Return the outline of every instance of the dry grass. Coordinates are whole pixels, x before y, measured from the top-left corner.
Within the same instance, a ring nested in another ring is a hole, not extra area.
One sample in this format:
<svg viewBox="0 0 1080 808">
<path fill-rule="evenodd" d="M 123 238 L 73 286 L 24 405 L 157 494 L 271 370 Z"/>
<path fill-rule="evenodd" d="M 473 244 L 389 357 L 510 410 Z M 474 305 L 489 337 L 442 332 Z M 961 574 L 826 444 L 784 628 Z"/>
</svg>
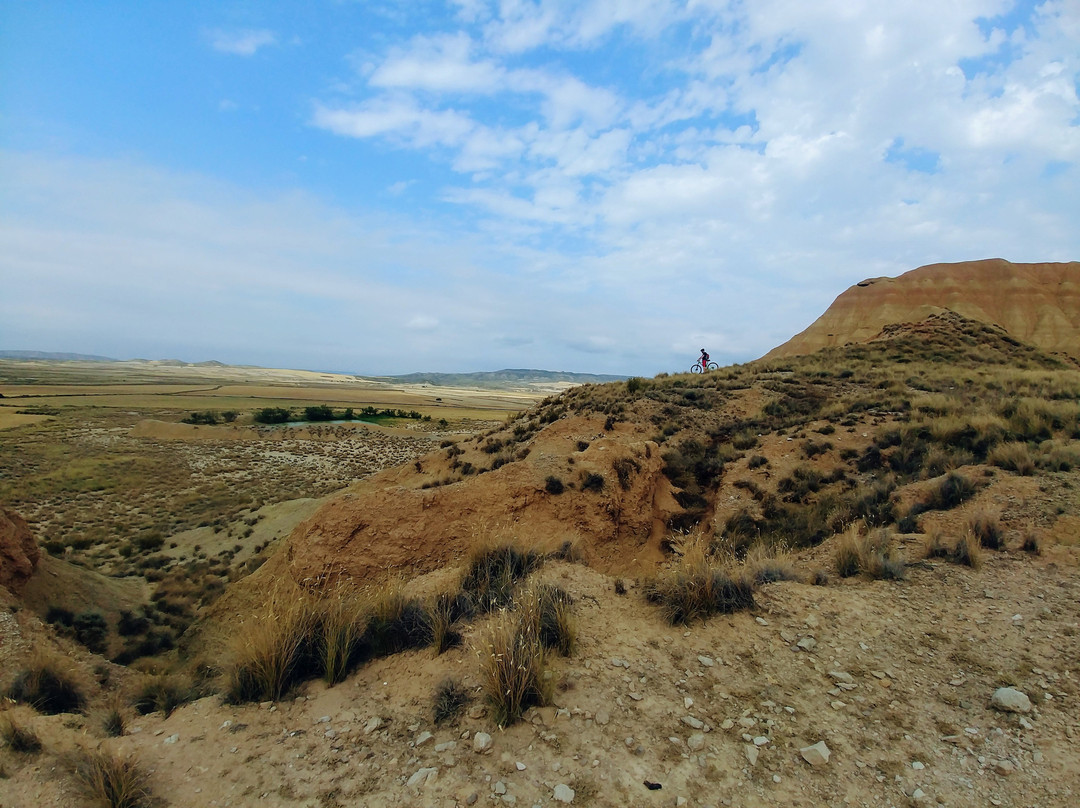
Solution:
<svg viewBox="0 0 1080 808">
<path fill-rule="evenodd" d="M 42 713 L 55 714 L 81 711 L 86 703 L 82 679 L 67 662 L 43 652 L 33 654 L 26 668 L 19 672 L 7 693 L 8 697 L 15 701 L 27 704 Z"/>
<path fill-rule="evenodd" d="M 8 714 L 2 714 L 0 718 L 0 738 L 11 751 L 22 754 L 35 754 L 41 751 L 43 746 L 39 737 L 32 729 L 13 718 Z"/>
<path fill-rule="evenodd" d="M 649 602 L 659 605 L 667 621 L 672 625 L 685 624 L 719 613 L 728 613 L 753 608 L 755 604 L 753 595 L 754 583 L 746 574 L 733 574 L 728 567 L 710 557 L 700 534 L 692 534 L 683 544 L 683 555 L 671 568 L 658 576 L 645 587 L 645 597 Z"/>
<path fill-rule="evenodd" d="M 1019 442 L 1011 442 L 996 446 L 990 453 L 987 461 L 992 465 L 1011 471 L 1023 476 L 1031 476 L 1035 470 L 1035 463 L 1031 456 L 1027 444 Z"/>
<path fill-rule="evenodd" d="M 262 610 L 240 624 L 231 636 L 226 673 L 225 697 L 232 702 L 278 700 L 304 675 L 303 667 L 310 650 L 310 642 L 318 622 L 317 605 L 312 597 L 294 586 L 281 585 L 272 591 Z"/>
<path fill-rule="evenodd" d="M 905 563 L 900 556 L 895 543 L 895 536 L 890 530 L 881 528 L 868 532 L 863 532 L 858 525 L 852 525 L 840 538 L 834 552 L 834 562 L 837 573 L 842 577 L 851 577 L 862 573 L 873 579 L 901 580 L 905 574 Z"/>
<path fill-rule="evenodd" d="M 545 649 L 554 651 L 563 656 L 570 656 L 576 647 L 577 635 L 577 626 L 572 610 L 572 600 L 568 594 L 560 588 L 550 584 L 540 583 L 529 586 L 515 598 L 514 604 L 520 623 L 527 626 L 530 634 L 535 634 Z"/>
<path fill-rule="evenodd" d="M 190 681 L 182 676 L 167 674 L 145 676 L 133 700 L 133 705 L 140 714 L 145 715 L 159 710 L 167 717 L 179 706 L 193 699 L 194 692 Z"/>
<path fill-rule="evenodd" d="M 330 685 L 337 684 L 345 678 L 356 660 L 360 643 L 368 624 L 369 603 L 354 585 L 344 582 L 338 582 L 321 594 L 317 607 L 318 614 L 315 620 L 318 636 L 317 653 L 320 659 L 323 678 Z"/>
<path fill-rule="evenodd" d="M 758 585 L 783 581 L 795 581 L 801 579 L 795 563 L 795 556 L 784 545 L 776 545 L 767 547 L 760 543 L 752 546 L 744 558 L 744 569 L 751 579 Z"/>
<path fill-rule="evenodd" d="M 134 758 L 99 751 L 80 755 L 74 762 L 75 773 L 87 797 L 94 802 L 113 808 L 138 808 L 149 804 L 150 796 L 147 777 Z"/>
<path fill-rule="evenodd" d="M 949 558 L 955 563 L 977 569 L 982 565 L 982 546 L 978 537 L 971 531 L 967 529 L 958 539 Z"/>
<path fill-rule="evenodd" d="M 478 652 L 480 659 L 480 672 L 483 690 L 493 710 L 493 717 L 500 728 L 514 724 L 531 705 L 543 706 L 551 700 L 551 680 L 546 677 L 545 650 L 531 621 L 521 621 L 517 615 L 503 611 L 494 617 L 483 637 Z"/>
<path fill-rule="evenodd" d="M 968 523 L 969 530 L 979 541 L 981 547 L 991 550 L 1001 550 L 1005 548 L 1005 537 L 1000 524 L 999 511 L 985 506 L 980 506 L 973 509 L 969 516 Z"/>
<path fill-rule="evenodd" d="M 455 679 L 447 678 L 440 683 L 435 692 L 433 700 L 433 720 L 437 726 L 454 720 L 471 700 L 471 696 L 467 688 Z"/>
</svg>

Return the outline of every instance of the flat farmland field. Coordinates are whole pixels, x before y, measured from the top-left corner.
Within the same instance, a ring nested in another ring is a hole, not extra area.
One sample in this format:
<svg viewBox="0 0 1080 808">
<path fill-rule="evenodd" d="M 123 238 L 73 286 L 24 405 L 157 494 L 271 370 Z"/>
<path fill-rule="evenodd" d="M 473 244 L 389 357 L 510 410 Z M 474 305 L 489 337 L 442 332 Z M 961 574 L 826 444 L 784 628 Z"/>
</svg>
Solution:
<svg viewBox="0 0 1080 808">
<path fill-rule="evenodd" d="M 166 604 L 154 614 L 178 633 L 225 582 L 248 572 L 289 529 L 281 508 L 300 514 L 309 503 L 384 469 L 411 462 L 440 446 L 495 427 L 552 392 L 404 385 L 301 371 L 166 364 L 0 360 L 0 501 L 26 518 L 39 544 L 53 557 L 113 578 L 141 578 Z M 265 408 L 282 408 L 301 420 L 306 407 L 329 407 L 336 416 L 372 407 L 379 414 L 369 419 L 271 425 L 254 423 L 253 414 Z M 190 423 L 193 414 L 212 414 L 218 424 Z M 386 409 L 409 417 L 386 416 Z"/>
</svg>

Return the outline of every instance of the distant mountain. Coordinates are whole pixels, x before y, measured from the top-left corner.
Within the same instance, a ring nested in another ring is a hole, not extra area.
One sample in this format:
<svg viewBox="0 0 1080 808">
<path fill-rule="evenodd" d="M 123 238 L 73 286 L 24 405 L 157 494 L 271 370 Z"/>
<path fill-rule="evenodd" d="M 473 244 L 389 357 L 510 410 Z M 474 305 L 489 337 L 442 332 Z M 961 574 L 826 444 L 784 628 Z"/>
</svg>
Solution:
<svg viewBox="0 0 1080 808">
<path fill-rule="evenodd" d="M 882 277 L 865 280 L 846 290 L 810 327 L 765 355 L 767 359 L 812 353 L 822 348 L 869 341 L 890 324 L 920 321 L 931 315 L 951 310 L 965 317 L 1001 327 L 1012 337 L 1050 352 L 1060 352 L 1080 359 L 1080 262 L 1056 263 L 1013 263 L 999 258 L 978 261 L 933 264 L 909 271 L 896 278 Z"/>
<path fill-rule="evenodd" d="M 17 350 L 13 351 L 0 351 L 0 359 L 33 360 L 62 361 L 92 361 L 113 362 L 118 360 L 109 357 L 62 352 L 48 352 L 36 351 Z"/>
<path fill-rule="evenodd" d="M 415 373 L 395 376 L 361 377 L 379 381 L 406 384 L 430 384 L 434 386 L 503 386 L 509 383 L 528 384 L 564 382 L 573 384 L 594 383 L 603 383 L 625 380 L 625 376 L 538 370 L 534 369 L 505 369 L 497 371 L 465 373 Z"/>
</svg>

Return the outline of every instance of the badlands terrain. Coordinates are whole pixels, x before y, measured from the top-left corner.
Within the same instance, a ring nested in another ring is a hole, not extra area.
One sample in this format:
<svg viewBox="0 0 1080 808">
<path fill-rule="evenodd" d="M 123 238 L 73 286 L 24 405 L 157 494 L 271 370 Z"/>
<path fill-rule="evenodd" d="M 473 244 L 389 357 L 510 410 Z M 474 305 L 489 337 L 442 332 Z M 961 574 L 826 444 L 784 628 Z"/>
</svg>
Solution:
<svg viewBox="0 0 1080 808">
<path fill-rule="evenodd" d="M 943 304 L 832 344 L 699 375 L 681 374 L 581 386 L 499 408 L 448 387 L 409 404 L 433 418 L 267 430 L 246 421 L 256 407 L 373 401 L 373 392 L 290 391 L 285 385 L 215 403 L 211 384 L 179 382 L 174 390 L 73 388 L 70 409 L 34 401 L 36 420 L 3 430 L 4 570 L 0 638 L 6 703 L 0 719 L 0 806 L 115 804 L 369 806 L 1076 805 L 1080 789 L 1080 366 L 1070 346 Z M 492 665 L 518 652 L 499 648 L 500 630 L 526 638 L 531 597 L 555 592 L 554 643 L 527 641 L 519 669 L 532 671 L 521 710 L 509 710 L 491 681 Z M 287 639 L 295 625 L 326 627 L 352 603 L 340 669 L 315 669 L 330 635 L 299 632 L 292 656 L 252 656 L 262 638 Z M 68 682 L 82 702 L 58 711 L 34 708 L 31 671 L 45 668 Z M 88 772 L 101 760 L 123 764 L 133 799 L 100 802 Z M 181 424 L 187 410 L 241 410 L 236 424 Z M 23 378 L 0 386 L 5 398 L 42 391 Z M 966 266 L 923 268 L 944 288 Z M 279 676 L 268 677 L 255 659 L 277 660 Z"/>
</svg>

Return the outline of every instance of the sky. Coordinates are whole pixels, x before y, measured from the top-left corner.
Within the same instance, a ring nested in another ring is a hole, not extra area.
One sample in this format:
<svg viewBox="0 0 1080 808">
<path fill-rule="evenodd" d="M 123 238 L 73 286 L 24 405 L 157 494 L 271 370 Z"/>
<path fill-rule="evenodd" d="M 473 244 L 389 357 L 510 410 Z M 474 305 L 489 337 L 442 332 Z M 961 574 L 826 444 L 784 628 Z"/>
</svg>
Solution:
<svg viewBox="0 0 1080 808">
<path fill-rule="evenodd" d="M 0 0 L 0 349 L 78 352 L 121 358 L 165 358 L 375 374 L 527 368 L 636 375 L 687 369 L 704 346 L 721 365 L 755 359 L 809 325 L 851 284 L 937 262 L 999 257 L 1019 262 L 1080 260 L 1080 1 L 880 0 L 413 0 L 409 2 L 69 2 Z"/>
</svg>

